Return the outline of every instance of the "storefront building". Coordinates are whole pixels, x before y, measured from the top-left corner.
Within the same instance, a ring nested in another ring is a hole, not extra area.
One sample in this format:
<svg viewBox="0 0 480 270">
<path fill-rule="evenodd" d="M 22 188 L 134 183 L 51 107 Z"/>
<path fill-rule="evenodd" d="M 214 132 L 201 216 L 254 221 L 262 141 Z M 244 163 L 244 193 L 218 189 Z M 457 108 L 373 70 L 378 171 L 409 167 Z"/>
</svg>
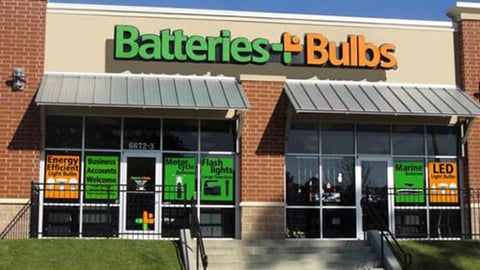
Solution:
<svg viewBox="0 0 480 270">
<path fill-rule="evenodd" d="M 466 205 L 460 190 L 477 187 L 475 156 L 480 152 L 476 119 L 480 110 L 474 95 L 478 90 L 476 34 L 480 5 L 460 2 L 449 12 L 455 23 L 441 22 L 242 12 L 45 3 L 41 1 L 7 1 L 1 4 L 18 12 L 8 27 L 21 29 L 38 28 L 34 33 L 17 37 L 3 28 L 2 36 L 14 38 L 10 44 L 2 37 L 3 46 L 13 49 L 2 53 L 2 77 L 11 83 L 2 87 L 3 121 L 7 128 L 2 136 L 0 195 L 3 209 L 15 209 L 30 196 L 30 181 L 38 182 L 37 236 L 173 238 L 182 225 L 186 199 L 195 198 L 205 236 L 218 238 L 274 238 L 363 239 L 366 220 L 359 203 L 366 197 L 381 209 L 390 230 L 400 237 L 440 238 L 459 238 L 475 230 L 475 221 L 461 211 Z M 18 2 L 38 9 L 39 16 L 22 20 L 29 11 Z M 10 74 L 14 68 L 23 68 L 25 81 Z M 15 50 L 18 42 L 25 43 L 23 54 Z"/>
</svg>

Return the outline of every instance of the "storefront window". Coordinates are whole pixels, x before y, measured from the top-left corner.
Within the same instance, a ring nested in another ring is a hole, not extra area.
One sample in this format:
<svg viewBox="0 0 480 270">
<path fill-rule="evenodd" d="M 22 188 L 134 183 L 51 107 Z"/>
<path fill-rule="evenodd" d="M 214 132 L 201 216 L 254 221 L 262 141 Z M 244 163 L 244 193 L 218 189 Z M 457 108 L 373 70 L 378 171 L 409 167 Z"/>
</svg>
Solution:
<svg viewBox="0 0 480 270">
<path fill-rule="evenodd" d="M 49 237 L 54 237 L 58 236 L 65 237 L 79 237 L 79 208 L 74 206 L 60 207 L 62 206 L 46 206 L 43 210 L 43 218 L 44 222 L 43 231 L 43 235 Z"/>
<path fill-rule="evenodd" d="M 235 212 L 233 208 L 202 208 L 200 211 L 200 224 L 203 237 L 234 237 L 235 233 Z"/>
<path fill-rule="evenodd" d="M 160 149 L 160 119 L 153 119 L 125 118 L 124 121 L 124 149 L 139 150 L 156 150 Z"/>
<path fill-rule="evenodd" d="M 287 144 L 287 153 L 318 153 L 319 142 L 318 129 L 318 125 L 314 123 L 293 123 L 290 128 Z"/>
<path fill-rule="evenodd" d="M 121 135 L 121 122 L 120 118 L 100 117 L 86 117 L 85 138 L 85 147 L 91 149 L 120 149 Z"/>
<path fill-rule="evenodd" d="M 169 119 L 163 121 L 163 144 L 164 150 L 191 151 L 198 150 L 198 120 L 173 119 Z"/>
<path fill-rule="evenodd" d="M 359 154 L 390 154 L 390 126 L 386 125 L 357 125 L 357 148 Z"/>
<path fill-rule="evenodd" d="M 47 131 L 45 135 L 45 147 L 58 148 L 81 148 L 82 144 L 82 117 L 58 116 L 46 116 L 46 129 Z"/>
<path fill-rule="evenodd" d="M 428 155 L 448 155 L 452 156 L 457 155 L 458 151 L 457 147 L 458 143 L 458 127 L 434 126 L 427 126 L 427 143 Z"/>
<path fill-rule="evenodd" d="M 111 202 L 119 199 L 120 169 L 120 157 L 119 153 L 90 152 L 86 152 L 84 160 L 84 197 L 85 201 L 106 202 Z"/>
<path fill-rule="evenodd" d="M 287 238 L 320 238 L 320 213 L 319 209 L 287 209 L 286 213 L 287 227 Z"/>
<path fill-rule="evenodd" d="M 355 169 L 354 157 L 347 157 L 345 158 L 326 158 L 322 159 L 322 186 L 321 190 L 322 204 L 327 205 L 355 205 L 355 177 L 354 173 Z"/>
<path fill-rule="evenodd" d="M 82 236 L 87 237 L 113 237 L 118 236 L 119 212 L 119 207 L 113 207 L 99 206 L 97 207 L 85 207 L 83 210 L 83 215 L 82 220 L 83 224 Z"/>
<path fill-rule="evenodd" d="M 452 209 L 454 210 L 446 209 L 439 209 L 437 210 L 430 210 L 430 237 L 440 238 L 451 237 L 460 237 L 462 232 L 461 231 L 461 214 L 459 209 Z"/>
<path fill-rule="evenodd" d="M 407 238 L 408 237 L 427 237 L 426 209 L 418 210 L 408 209 L 410 210 L 395 210 L 395 232 L 397 237 Z"/>
<path fill-rule="evenodd" d="M 355 209 L 325 209 L 323 212 L 323 237 L 328 238 L 351 238 L 356 236 L 356 214 Z"/>
<path fill-rule="evenodd" d="M 286 174 L 287 204 L 292 205 L 320 205 L 321 196 L 319 186 L 319 166 L 317 158 L 301 157 L 289 157 L 286 158 Z"/>
<path fill-rule="evenodd" d="M 425 155 L 424 131 L 424 126 L 393 126 L 393 155 Z"/>
<path fill-rule="evenodd" d="M 45 153 L 45 176 L 44 180 L 45 186 L 44 195 L 45 201 L 50 201 L 57 202 L 61 201 L 68 202 L 78 202 L 80 191 L 80 179 L 81 155 L 79 152 L 63 151 L 57 151 L 53 152 L 49 151 Z"/>
<path fill-rule="evenodd" d="M 235 121 L 226 121 L 206 120 L 202 120 L 201 123 L 201 151 L 222 151 L 235 152 Z"/>
<path fill-rule="evenodd" d="M 164 166 L 163 171 L 163 201 L 170 203 L 182 203 L 185 199 L 189 200 L 196 197 L 197 182 L 196 171 L 197 160 L 194 156 L 177 154 L 169 154 L 164 156 L 163 161 Z M 181 188 L 185 186 L 185 190 Z"/>
<path fill-rule="evenodd" d="M 224 204 L 233 205 L 234 203 L 235 177 L 235 162 L 233 157 L 219 156 L 214 156 L 210 155 L 208 156 L 202 157 L 200 164 L 201 164 L 200 197 L 202 203 L 215 204 Z"/>
<path fill-rule="evenodd" d="M 354 154 L 354 130 L 353 125 L 345 124 L 323 124 L 322 127 L 321 139 L 322 143 L 322 154 Z"/>
</svg>

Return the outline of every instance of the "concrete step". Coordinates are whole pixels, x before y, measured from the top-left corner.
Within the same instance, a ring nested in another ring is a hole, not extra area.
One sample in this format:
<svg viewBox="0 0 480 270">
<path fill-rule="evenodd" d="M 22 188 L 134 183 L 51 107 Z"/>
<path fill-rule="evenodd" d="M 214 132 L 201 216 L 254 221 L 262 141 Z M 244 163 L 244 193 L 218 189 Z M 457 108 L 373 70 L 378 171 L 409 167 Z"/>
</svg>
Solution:
<svg viewBox="0 0 480 270">
<path fill-rule="evenodd" d="M 379 262 L 371 247 L 364 241 L 340 240 L 336 241 L 324 240 L 326 241 L 314 240 L 212 240 L 208 239 L 203 242 L 209 259 L 209 270 L 223 269 L 236 270 L 252 269 L 287 270 L 301 269 L 303 270 L 316 269 L 379 269 Z"/>
</svg>

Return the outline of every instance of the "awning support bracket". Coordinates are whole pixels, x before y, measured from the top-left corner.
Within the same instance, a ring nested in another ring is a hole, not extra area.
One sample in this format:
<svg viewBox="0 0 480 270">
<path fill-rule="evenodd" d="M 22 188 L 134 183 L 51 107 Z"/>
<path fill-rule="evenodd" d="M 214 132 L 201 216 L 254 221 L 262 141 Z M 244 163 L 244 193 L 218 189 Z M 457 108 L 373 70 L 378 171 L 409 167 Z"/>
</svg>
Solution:
<svg viewBox="0 0 480 270">
<path fill-rule="evenodd" d="M 464 145 L 465 145 L 471 132 L 473 125 L 474 119 L 476 118 L 470 118 L 470 119 L 465 122 L 467 122 L 467 126 L 464 133 L 463 137 L 461 139 L 461 144 Z"/>
<path fill-rule="evenodd" d="M 288 136 L 292 120 L 293 116 L 293 112 L 292 107 L 290 104 L 287 109 L 286 116 L 285 128 L 284 133 L 284 140 L 286 141 L 288 140 Z"/>
</svg>

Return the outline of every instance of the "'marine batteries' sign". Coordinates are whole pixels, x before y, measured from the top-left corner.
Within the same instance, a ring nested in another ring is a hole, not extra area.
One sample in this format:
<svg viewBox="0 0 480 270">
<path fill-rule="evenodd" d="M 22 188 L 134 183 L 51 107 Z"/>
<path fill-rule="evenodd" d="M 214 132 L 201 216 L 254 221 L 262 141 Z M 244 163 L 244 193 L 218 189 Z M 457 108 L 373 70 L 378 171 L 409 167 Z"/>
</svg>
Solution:
<svg viewBox="0 0 480 270">
<path fill-rule="evenodd" d="M 378 45 L 368 42 L 363 35 L 349 35 L 346 41 L 340 43 L 328 40 L 326 36 L 319 33 L 305 33 L 303 43 L 300 38 L 287 32 L 283 33 L 280 42 L 274 43 L 265 38 L 256 38 L 252 40 L 244 37 L 232 37 L 230 30 L 221 30 L 219 36 L 203 36 L 195 35 L 187 36 L 182 29 L 175 30 L 167 29 L 160 30 L 158 34 L 142 34 L 136 27 L 127 25 L 115 25 L 114 42 L 115 58 L 120 60 L 137 59 L 152 61 L 180 61 L 222 63 L 238 63 L 243 64 L 247 63 L 262 64 L 272 61 L 272 56 L 279 57 L 284 64 L 289 65 L 324 66 L 359 68 L 370 68 L 391 69 L 397 67 L 397 60 L 394 54 L 396 47 L 389 43 Z"/>
</svg>

